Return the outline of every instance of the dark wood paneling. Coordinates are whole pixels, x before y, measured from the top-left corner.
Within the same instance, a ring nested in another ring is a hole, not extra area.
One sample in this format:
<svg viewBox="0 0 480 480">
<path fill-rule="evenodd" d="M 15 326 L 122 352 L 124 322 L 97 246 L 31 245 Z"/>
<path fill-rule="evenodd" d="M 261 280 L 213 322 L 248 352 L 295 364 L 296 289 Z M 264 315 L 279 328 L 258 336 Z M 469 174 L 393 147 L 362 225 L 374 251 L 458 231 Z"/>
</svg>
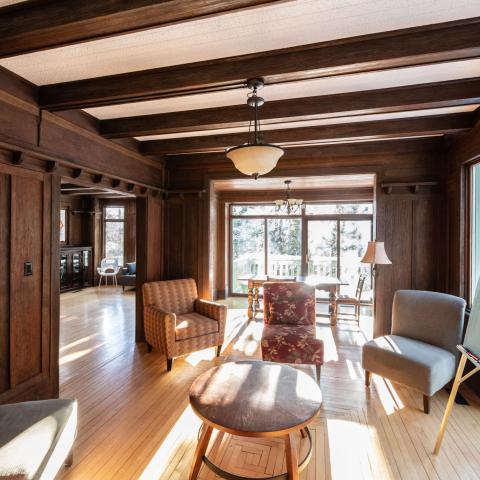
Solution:
<svg viewBox="0 0 480 480">
<path fill-rule="evenodd" d="M 49 381 L 49 397 L 59 397 L 59 362 L 60 320 L 60 279 L 58 273 L 60 269 L 60 242 L 58 241 L 60 233 L 60 225 L 58 219 L 58 215 L 60 208 L 61 186 L 61 180 L 60 175 L 56 174 L 46 175 L 51 195 L 50 208 L 50 226 L 46 225 L 46 229 L 50 234 L 49 244 L 51 245 L 50 258 L 45 259 L 46 268 L 49 264 L 51 274 L 50 278 L 49 305 L 43 308 L 49 308 L 49 317 L 50 323 L 49 338 L 46 339 L 47 343 L 44 348 L 49 350 L 50 356 Z"/>
<path fill-rule="evenodd" d="M 0 323 L 1 332 L 0 377 L 2 381 L 0 392 L 0 403 L 56 397 L 58 393 L 59 260 L 58 255 L 60 180 L 56 175 L 33 172 L 23 168 L 7 166 L 0 162 L 0 176 L 3 188 L 0 197 L 0 209 L 9 208 L 1 213 L 7 227 L 1 230 L 0 252 L 5 266 L 0 281 L 8 283 L 0 298 L 0 309 L 2 316 Z M 24 262 L 32 262 L 32 275 L 25 275 Z"/>
<path fill-rule="evenodd" d="M 10 73 L 0 69 L 0 146 L 13 151 L 18 151 L 28 157 L 57 162 L 57 167 L 84 168 L 86 173 L 103 174 L 111 178 L 115 178 L 149 187 L 161 187 L 163 183 L 162 164 L 152 159 L 148 159 L 130 149 L 99 136 L 90 122 L 78 121 L 78 115 L 68 115 L 64 118 L 44 111 L 41 116 L 41 123 L 39 129 L 39 109 L 34 97 L 36 93 L 36 87 L 30 84 L 25 87 L 25 82 Z"/>
<path fill-rule="evenodd" d="M 176 93 L 197 93 L 228 88 L 243 88 L 246 79 L 261 76 L 265 78 L 267 84 L 399 67 L 470 58 L 478 55 L 480 51 L 480 41 L 478 19 L 426 26 L 290 48 L 169 67 L 44 86 L 39 89 L 40 106 L 54 110 L 64 110 L 159 98 Z"/>
<path fill-rule="evenodd" d="M 173 0 L 160 2 L 152 0 L 137 0 L 133 2 L 126 0 L 79 2 L 75 0 L 64 0 L 51 2 L 25 2 L 0 9 L 0 35 L 2 42 L 0 49 L 0 57 L 6 57 L 49 48 L 53 48 L 80 42 L 152 28 L 169 25 L 174 23 L 190 21 L 204 17 L 275 3 L 279 0 L 210 0 L 206 2 L 202 0 Z"/>
<path fill-rule="evenodd" d="M 165 270 L 166 278 L 170 279 L 187 278 L 194 278 L 198 280 L 199 242 L 201 241 L 199 229 L 199 224 L 201 216 L 201 205 L 203 200 L 194 195 L 185 195 L 187 196 L 169 198 L 165 203 L 166 212 L 165 225 L 165 247 L 168 254 L 165 258 Z"/>
<path fill-rule="evenodd" d="M 164 240 L 164 207 L 162 198 L 146 197 L 138 197 L 136 201 L 136 216 L 137 220 L 136 225 L 137 270 L 136 287 L 136 330 L 135 337 L 137 342 L 144 341 L 143 310 L 143 303 L 142 288 L 144 283 L 151 281 L 162 280 L 164 276 L 164 261 L 165 257 Z"/>
<path fill-rule="evenodd" d="M 262 132 L 265 142 L 272 143 L 288 147 L 289 144 L 298 145 L 304 143 L 338 142 L 340 140 L 393 138 L 397 137 L 424 136 L 459 132 L 471 128 L 474 123 L 474 115 L 467 113 L 453 115 L 411 118 L 361 122 L 356 122 L 349 124 L 338 124 L 309 127 L 272 130 L 266 130 Z M 216 135 L 206 135 L 172 139 L 144 141 L 141 145 L 141 152 L 146 155 L 165 155 L 177 153 L 224 151 L 226 147 L 231 147 L 245 143 L 249 136 L 246 132 L 239 133 Z"/>
<path fill-rule="evenodd" d="M 413 202 L 413 210 L 412 214 L 413 220 L 412 244 L 413 249 L 412 254 L 412 265 L 413 273 L 412 283 L 415 289 L 424 290 L 438 290 L 445 291 L 445 267 L 444 263 L 445 259 L 446 247 L 444 231 L 446 226 L 444 221 L 442 221 L 442 203 L 434 196 L 427 196 L 419 195 Z"/>
<path fill-rule="evenodd" d="M 10 259 L 11 269 L 11 330 L 10 334 L 11 354 L 14 361 L 11 365 L 11 384 L 13 388 L 42 373 L 42 298 L 44 274 L 43 267 L 43 247 L 44 233 L 43 228 L 44 200 L 43 183 L 40 179 L 17 176 L 13 176 L 11 187 L 12 214 L 11 226 L 11 255 Z M 24 275 L 24 262 L 32 262 L 33 274 L 29 276 Z"/>
<path fill-rule="evenodd" d="M 311 119 L 349 115 L 361 115 L 368 114 L 472 104 L 480 103 L 480 80 L 476 79 L 463 80 L 356 92 L 272 101 L 267 101 L 261 109 L 261 120 Z M 150 135 L 201 130 L 208 129 L 246 126 L 251 119 L 252 111 L 246 104 L 222 107 L 130 117 L 100 121 L 100 133 L 108 138 Z"/>
<path fill-rule="evenodd" d="M 1 294 L 0 309 L 0 394 L 8 389 L 10 384 L 10 309 L 9 305 L 10 291 L 10 186 L 10 177 L 5 174 L 0 174 L 0 215 L 1 219 L 0 238 L 0 256 L 3 266 L 0 270 L 0 290 Z"/>
</svg>

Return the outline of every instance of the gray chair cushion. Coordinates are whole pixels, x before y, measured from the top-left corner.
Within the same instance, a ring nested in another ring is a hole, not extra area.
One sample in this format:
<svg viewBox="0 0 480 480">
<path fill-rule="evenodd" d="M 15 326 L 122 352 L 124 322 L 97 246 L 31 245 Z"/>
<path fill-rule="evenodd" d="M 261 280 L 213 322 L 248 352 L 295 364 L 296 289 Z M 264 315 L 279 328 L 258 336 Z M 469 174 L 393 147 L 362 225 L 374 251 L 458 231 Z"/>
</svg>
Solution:
<svg viewBox="0 0 480 480">
<path fill-rule="evenodd" d="M 431 396 L 439 390 L 454 377 L 456 368 L 456 359 L 455 355 L 444 349 L 417 340 L 396 335 L 379 337 L 366 343 L 363 348 L 362 366 L 365 370 L 375 373 L 391 380 L 414 388 L 429 396 Z"/>
<path fill-rule="evenodd" d="M 62 466 L 72 447 L 75 436 L 77 420 L 77 400 L 59 399 L 50 400 L 26 402 L 16 404 L 0 405 L 0 479 L 29 479 L 40 480 L 53 479 Z"/>
<path fill-rule="evenodd" d="M 456 346 L 461 343 L 463 331 L 465 307 L 465 301 L 458 297 L 437 292 L 410 290 L 399 290 L 395 294 L 392 311 L 392 325 L 391 334 L 411 338 L 431 344 L 450 351 L 454 356 L 458 353 Z"/>
</svg>

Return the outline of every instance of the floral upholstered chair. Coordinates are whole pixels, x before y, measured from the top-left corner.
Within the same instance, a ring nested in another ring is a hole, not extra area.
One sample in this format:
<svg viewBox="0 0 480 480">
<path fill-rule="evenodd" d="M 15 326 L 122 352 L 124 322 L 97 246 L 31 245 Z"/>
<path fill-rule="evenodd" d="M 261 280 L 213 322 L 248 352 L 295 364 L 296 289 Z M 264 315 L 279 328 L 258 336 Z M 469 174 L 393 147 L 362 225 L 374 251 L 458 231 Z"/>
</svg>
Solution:
<svg viewBox="0 0 480 480">
<path fill-rule="evenodd" d="M 316 338 L 315 288 L 304 283 L 278 282 L 265 282 L 264 287 L 264 326 L 261 343 L 263 360 L 276 362 L 296 364 L 311 364 L 316 366 L 317 379 L 320 380 L 321 367 L 324 357 L 324 346 L 322 340 Z"/>
<path fill-rule="evenodd" d="M 145 335 L 149 352 L 154 346 L 167 356 L 167 369 L 171 371 L 174 358 L 193 352 L 211 347 L 217 347 L 217 357 L 220 353 L 224 339 L 227 306 L 198 298 L 196 283 L 194 279 L 175 280 L 151 282 L 143 284 L 144 318 Z"/>
</svg>

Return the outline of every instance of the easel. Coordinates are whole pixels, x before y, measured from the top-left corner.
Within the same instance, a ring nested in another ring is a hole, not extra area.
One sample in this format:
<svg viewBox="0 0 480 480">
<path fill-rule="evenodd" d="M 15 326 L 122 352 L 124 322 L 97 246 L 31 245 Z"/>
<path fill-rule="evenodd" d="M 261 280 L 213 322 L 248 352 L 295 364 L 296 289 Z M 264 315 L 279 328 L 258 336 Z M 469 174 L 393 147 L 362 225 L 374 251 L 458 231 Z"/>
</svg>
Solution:
<svg viewBox="0 0 480 480">
<path fill-rule="evenodd" d="M 456 375 L 450 395 L 437 438 L 434 450 L 434 454 L 438 454 L 440 450 L 448 422 L 453 406 L 460 384 L 462 383 L 479 371 L 480 371 L 480 359 L 478 358 L 465 348 L 460 345 L 456 347 L 462 353 Z M 473 370 L 463 376 L 464 370 L 468 358 L 475 366 Z"/>
</svg>

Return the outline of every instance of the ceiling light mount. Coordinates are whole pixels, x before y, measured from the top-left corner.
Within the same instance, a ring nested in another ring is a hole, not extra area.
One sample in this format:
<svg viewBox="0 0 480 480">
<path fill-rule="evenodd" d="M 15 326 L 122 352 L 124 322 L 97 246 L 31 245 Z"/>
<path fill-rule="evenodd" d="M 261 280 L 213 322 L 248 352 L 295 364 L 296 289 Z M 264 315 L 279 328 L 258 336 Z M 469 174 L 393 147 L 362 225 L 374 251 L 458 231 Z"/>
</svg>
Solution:
<svg viewBox="0 0 480 480">
<path fill-rule="evenodd" d="M 279 158 L 283 155 L 284 151 L 281 147 L 264 142 L 260 129 L 260 123 L 258 115 L 258 110 L 265 102 L 264 98 L 258 96 L 257 91 L 265 86 L 263 79 L 257 78 L 247 80 L 246 85 L 251 91 L 247 97 L 247 105 L 254 110 L 254 125 L 253 138 L 252 140 L 249 129 L 249 137 L 247 143 L 228 149 L 225 155 L 231 159 L 237 169 L 244 174 L 253 176 L 256 180 L 259 175 L 263 175 L 271 171 L 276 165 Z"/>
</svg>

